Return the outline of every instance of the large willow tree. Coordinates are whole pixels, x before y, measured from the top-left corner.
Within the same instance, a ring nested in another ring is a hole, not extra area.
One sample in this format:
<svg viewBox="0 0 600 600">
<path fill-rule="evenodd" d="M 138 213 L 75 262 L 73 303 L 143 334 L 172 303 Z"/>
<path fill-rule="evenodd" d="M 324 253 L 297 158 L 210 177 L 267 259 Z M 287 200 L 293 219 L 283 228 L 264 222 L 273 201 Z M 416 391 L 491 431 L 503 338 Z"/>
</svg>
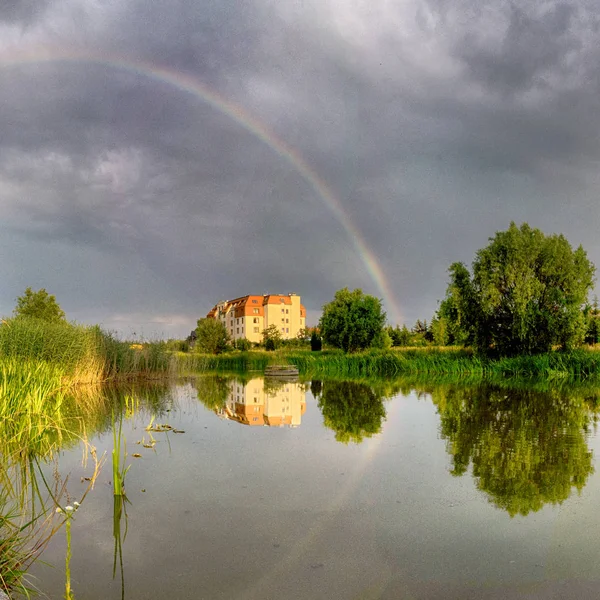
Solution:
<svg viewBox="0 0 600 600">
<path fill-rule="evenodd" d="M 477 252 L 471 275 L 464 263 L 454 263 L 450 268 L 450 282 L 445 300 L 441 304 L 439 316 L 447 321 L 449 330 L 455 340 L 473 345 L 479 352 L 493 351 L 500 355 L 532 354 L 549 351 L 555 344 L 567 349 L 582 343 L 586 329 L 586 319 L 583 309 L 594 281 L 595 268 L 580 245 L 575 251 L 563 235 L 546 235 L 525 223 L 519 228 L 513 222 L 507 231 L 496 233 L 487 247 Z"/>
</svg>

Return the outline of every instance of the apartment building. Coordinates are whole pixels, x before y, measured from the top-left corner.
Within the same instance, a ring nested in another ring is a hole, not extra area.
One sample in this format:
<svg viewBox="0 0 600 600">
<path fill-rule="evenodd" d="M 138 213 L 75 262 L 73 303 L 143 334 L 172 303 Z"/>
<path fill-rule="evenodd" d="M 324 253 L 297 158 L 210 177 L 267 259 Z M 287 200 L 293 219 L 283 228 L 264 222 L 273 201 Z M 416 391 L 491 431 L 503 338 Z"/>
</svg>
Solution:
<svg viewBox="0 0 600 600">
<path fill-rule="evenodd" d="M 252 342 L 262 342 L 262 332 L 273 324 L 277 327 L 283 339 L 291 339 L 297 337 L 299 332 L 306 327 L 306 309 L 301 303 L 301 297 L 292 293 L 285 295 L 277 294 L 249 295 L 219 303 L 212 308 L 206 317 L 220 320 L 225 326 L 232 340 L 245 338 Z"/>
</svg>

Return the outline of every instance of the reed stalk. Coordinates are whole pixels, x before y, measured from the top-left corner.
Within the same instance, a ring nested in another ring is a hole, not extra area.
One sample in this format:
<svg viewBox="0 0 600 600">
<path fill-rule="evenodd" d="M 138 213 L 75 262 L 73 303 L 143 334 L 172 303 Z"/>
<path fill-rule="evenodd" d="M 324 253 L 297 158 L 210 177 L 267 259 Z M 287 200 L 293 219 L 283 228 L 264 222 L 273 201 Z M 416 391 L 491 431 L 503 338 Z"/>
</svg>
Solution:
<svg viewBox="0 0 600 600">
<path fill-rule="evenodd" d="M 583 349 L 567 352 L 556 351 L 547 354 L 494 359 L 475 355 L 470 349 L 458 348 L 426 348 L 391 349 L 387 351 L 373 350 L 351 354 L 331 350 L 312 352 L 295 350 L 235 352 L 218 355 L 189 354 L 177 356 L 179 372 L 184 373 L 211 371 L 238 371 L 263 370 L 269 364 L 288 364 L 298 367 L 300 374 L 309 377 L 349 377 L 353 378 L 374 377 L 394 377 L 406 375 L 424 375 L 497 378 L 513 377 L 553 379 L 579 377 L 594 377 L 600 375 L 600 352 Z"/>
</svg>

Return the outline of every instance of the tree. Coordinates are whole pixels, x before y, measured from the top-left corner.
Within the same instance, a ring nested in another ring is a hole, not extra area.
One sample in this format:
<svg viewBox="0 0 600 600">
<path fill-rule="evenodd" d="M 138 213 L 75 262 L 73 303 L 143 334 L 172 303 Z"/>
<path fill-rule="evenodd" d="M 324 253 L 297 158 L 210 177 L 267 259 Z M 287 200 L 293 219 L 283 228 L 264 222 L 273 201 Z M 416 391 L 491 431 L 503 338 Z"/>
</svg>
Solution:
<svg viewBox="0 0 600 600">
<path fill-rule="evenodd" d="M 449 339 L 448 325 L 445 317 L 437 315 L 431 321 L 429 330 L 431 334 L 432 341 L 438 346 L 444 346 L 448 345 Z"/>
<path fill-rule="evenodd" d="M 50 322 L 65 321 L 65 314 L 58 304 L 54 295 L 49 295 L 44 288 L 34 292 L 29 286 L 25 291 L 24 295 L 17 298 L 17 304 L 13 312 L 15 317 L 28 317 L 35 318 Z"/>
<path fill-rule="evenodd" d="M 376 348 L 382 350 L 388 350 L 392 345 L 392 340 L 387 330 L 382 329 L 373 339 L 371 347 Z"/>
<path fill-rule="evenodd" d="M 591 306 L 587 306 L 584 310 L 587 320 L 587 327 L 584 341 L 588 344 L 597 344 L 600 340 L 600 309 L 598 305 L 598 299 L 596 298 Z"/>
<path fill-rule="evenodd" d="M 196 336 L 196 346 L 200 351 L 213 354 L 218 354 L 223 352 L 227 349 L 229 338 L 225 325 L 221 322 L 215 319 L 209 318 L 203 318 L 197 321 Z"/>
<path fill-rule="evenodd" d="M 276 325 L 270 325 L 267 329 L 263 330 L 262 334 L 263 338 L 263 342 L 265 349 L 269 351 L 273 351 L 280 347 L 283 340 L 280 331 Z"/>
<path fill-rule="evenodd" d="M 362 290 L 358 289 L 351 291 L 345 288 L 336 292 L 334 300 L 323 307 L 323 312 L 319 325 L 323 340 L 334 347 L 340 348 L 347 352 L 353 352 L 364 349 L 369 348 L 376 337 L 382 331 L 386 316 L 382 308 L 380 300 L 372 296 L 363 294 Z"/>
<path fill-rule="evenodd" d="M 567 349 L 582 343 L 587 324 L 583 309 L 594 280 L 595 268 L 580 245 L 575 251 L 562 235 L 546 235 L 525 223 L 519 228 L 512 222 L 507 231 L 495 233 L 488 246 L 476 253 L 472 277 L 463 263 L 454 263 L 450 268 L 450 283 L 439 314 L 447 319 L 449 335 L 473 345 L 477 351 L 484 353 L 494 352 L 499 355 L 531 354 L 549 351 L 555 344 Z"/>
<path fill-rule="evenodd" d="M 398 325 L 393 329 L 389 326 L 388 333 L 392 340 L 392 346 L 407 346 L 410 344 L 411 336 L 410 332 L 405 324 L 401 329 Z"/>
</svg>

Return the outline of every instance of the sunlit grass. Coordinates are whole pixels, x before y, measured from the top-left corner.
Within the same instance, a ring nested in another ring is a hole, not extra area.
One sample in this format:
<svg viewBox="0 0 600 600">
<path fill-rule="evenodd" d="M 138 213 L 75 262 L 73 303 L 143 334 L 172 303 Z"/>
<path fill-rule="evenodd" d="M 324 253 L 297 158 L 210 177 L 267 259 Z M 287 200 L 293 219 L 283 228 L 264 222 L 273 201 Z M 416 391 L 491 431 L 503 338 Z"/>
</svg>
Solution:
<svg viewBox="0 0 600 600">
<path fill-rule="evenodd" d="M 96 326 L 82 326 L 66 322 L 50 323 L 35 319 L 23 318 L 5 320 L 0 326 L 0 360 L 13 359 L 44 362 L 60 368 L 63 373 L 63 383 L 74 384 L 84 384 L 97 383 L 119 378 L 148 377 L 170 374 L 174 368 L 174 360 L 163 342 L 132 343 L 119 340 L 112 334 L 104 331 Z"/>
<path fill-rule="evenodd" d="M 470 377 L 520 377 L 531 378 L 540 377 L 552 379 L 567 377 L 592 377 L 600 374 L 600 353 L 597 348 L 591 350 L 583 349 L 567 352 L 557 351 L 539 355 L 494 359 L 476 355 L 470 348 L 444 347 L 409 347 L 386 350 L 371 350 L 349 354 L 336 350 L 326 350 L 319 352 L 292 350 L 235 352 L 218 355 L 189 354 L 178 357 L 179 372 L 228 371 L 262 371 L 270 364 L 287 364 L 296 366 L 302 375 L 312 376 L 384 377 L 418 374 Z"/>
</svg>

